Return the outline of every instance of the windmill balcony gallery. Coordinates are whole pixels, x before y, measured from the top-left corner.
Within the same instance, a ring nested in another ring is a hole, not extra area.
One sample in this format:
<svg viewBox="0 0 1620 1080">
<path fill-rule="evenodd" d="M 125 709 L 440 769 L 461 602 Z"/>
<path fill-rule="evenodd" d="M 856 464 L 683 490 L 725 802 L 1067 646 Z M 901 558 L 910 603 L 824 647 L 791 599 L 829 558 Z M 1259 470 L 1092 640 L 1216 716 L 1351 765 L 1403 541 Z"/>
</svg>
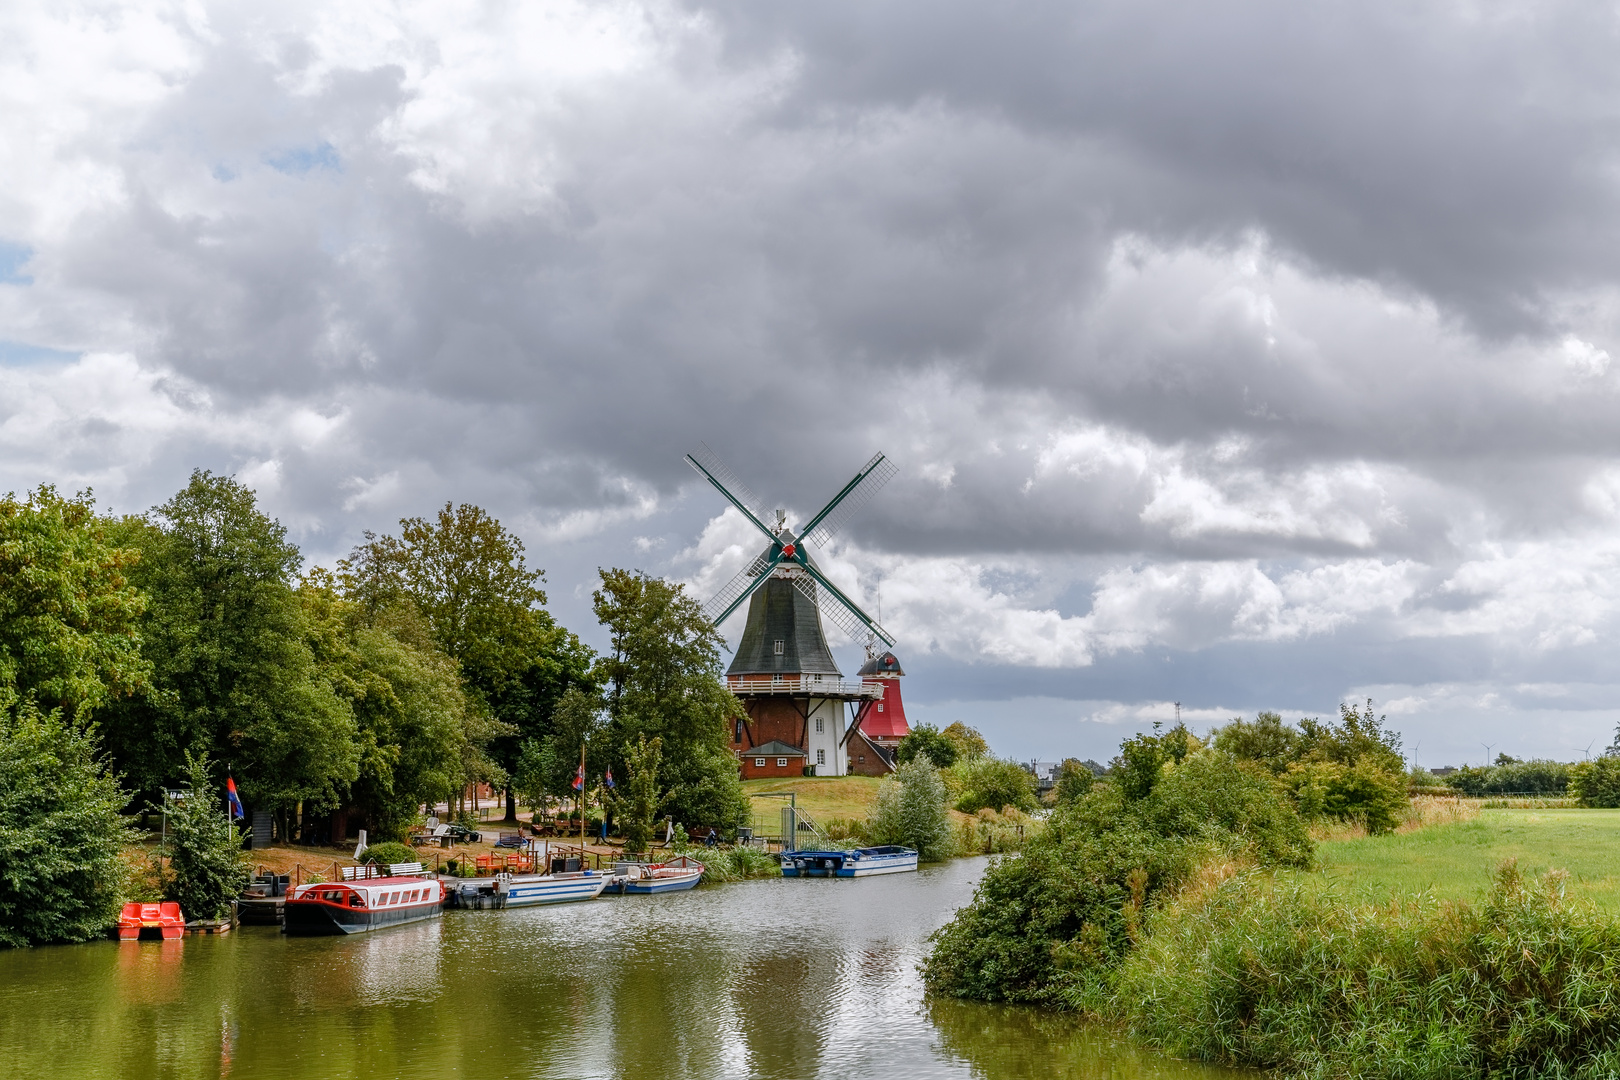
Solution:
<svg viewBox="0 0 1620 1080">
<path fill-rule="evenodd" d="M 832 675 L 812 674 L 764 675 L 727 675 L 728 687 L 740 697 L 775 695 L 829 697 L 849 699 L 883 699 L 884 686 L 876 681 L 843 679 Z"/>
</svg>

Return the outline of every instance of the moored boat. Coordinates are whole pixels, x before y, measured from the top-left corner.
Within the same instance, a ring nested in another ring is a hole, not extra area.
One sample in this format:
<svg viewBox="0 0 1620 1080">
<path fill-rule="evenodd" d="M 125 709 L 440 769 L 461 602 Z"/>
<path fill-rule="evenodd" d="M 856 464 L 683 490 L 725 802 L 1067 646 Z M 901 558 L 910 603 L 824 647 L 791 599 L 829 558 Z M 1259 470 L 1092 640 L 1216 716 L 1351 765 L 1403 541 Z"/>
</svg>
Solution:
<svg viewBox="0 0 1620 1080">
<path fill-rule="evenodd" d="M 452 884 L 451 906 L 469 909 L 501 909 L 588 900 L 597 897 L 608 883 L 608 876 L 598 871 L 585 870 L 544 874 L 503 874 L 487 878 L 463 879 Z"/>
<path fill-rule="evenodd" d="M 918 867 L 918 854 L 915 850 L 898 846 L 889 845 L 862 849 L 786 852 L 781 856 L 783 877 L 864 877 L 916 871 Z"/>
<path fill-rule="evenodd" d="M 437 917 L 443 909 L 445 892 L 439 881 L 414 874 L 393 874 L 389 876 L 299 885 L 287 896 L 283 910 L 283 933 L 294 936 L 353 934 Z"/>
<path fill-rule="evenodd" d="M 703 864 L 683 855 L 655 864 L 645 864 L 622 862 L 617 864 L 607 886 L 608 891 L 629 895 L 641 895 L 682 891 L 694 888 L 700 881 L 705 869 Z"/>
</svg>

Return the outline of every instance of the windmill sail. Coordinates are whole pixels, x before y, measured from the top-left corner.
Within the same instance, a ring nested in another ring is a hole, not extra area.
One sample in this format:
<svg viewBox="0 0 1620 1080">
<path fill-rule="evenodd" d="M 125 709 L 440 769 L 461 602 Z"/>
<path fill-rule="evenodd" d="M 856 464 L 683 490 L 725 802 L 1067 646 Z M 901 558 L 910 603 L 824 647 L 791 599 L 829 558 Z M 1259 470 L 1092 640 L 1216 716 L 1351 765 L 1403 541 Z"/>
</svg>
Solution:
<svg viewBox="0 0 1620 1080">
<path fill-rule="evenodd" d="M 757 579 L 769 569 L 770 564 L 764 556 L 757 556 L 753 562 L 729 581 L 704 604 L 703 613 L 717 627 L 751 591 Z"/>
<path fill-rule="evenodd" d="M 824 546 L 859 510 L 863 508 L 898 471 L 897 467 L 879 451 L 811 523 L 804 535 L 818 546 Z"/>
<path fill-rule="evenodd" d="M 866 628 L 844 605 L 833 599 L 824 591 L 818 588 L 813 578 L 795 575 L 791 580 L 794 587 L 803 595 L 817 605 L 822 617 L 840 629 L 852 641 L 858 643 L 864 639 Z"/>
<path fill-rule="evenodd" d="M 732 501 L 752 514 L 757 525 L 764 529 L 768 515 L 761 501 L 725 462 L 704 443 L 700 443 L 699 448 L 687 455 L 688 463 Z"/>
</svg>

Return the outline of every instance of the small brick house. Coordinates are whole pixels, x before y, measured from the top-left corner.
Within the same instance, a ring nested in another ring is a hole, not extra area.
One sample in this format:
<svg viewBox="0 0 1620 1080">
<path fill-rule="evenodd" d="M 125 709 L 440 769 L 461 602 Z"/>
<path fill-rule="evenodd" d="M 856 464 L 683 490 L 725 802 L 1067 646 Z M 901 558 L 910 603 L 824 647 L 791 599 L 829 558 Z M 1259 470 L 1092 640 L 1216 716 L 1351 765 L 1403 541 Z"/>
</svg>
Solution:
<svg viewBox="0 0 1620 1080">
<path fill-rule="evenodd" d="M 804 751 L 780 741 L 772 740 L 761 745 L 752 747 L 743 752 L 740 758 L 741 774 L 743 779 L 754 779 L 796 777 L 803 774 L 806 755 Z"/>
</svg>

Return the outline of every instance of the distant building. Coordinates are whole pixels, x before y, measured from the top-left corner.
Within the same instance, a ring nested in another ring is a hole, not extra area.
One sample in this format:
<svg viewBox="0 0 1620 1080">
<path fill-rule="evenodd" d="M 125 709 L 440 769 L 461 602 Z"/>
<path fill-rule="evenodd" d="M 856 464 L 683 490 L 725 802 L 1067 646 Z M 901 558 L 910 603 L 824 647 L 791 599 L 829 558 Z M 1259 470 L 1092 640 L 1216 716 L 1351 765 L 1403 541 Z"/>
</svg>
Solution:
<svg viewBox="0 0 1620 1080">
<path fill-rule="evenodd" d="M 1061 763 L 1055 762 L 1032 760 L 1024 764 L 1024 768 L 1035 776 L 1037 784 L 1038 793 L 1044 794 L 1052 789 L 1056 785 L 1061 767 Z"/>
</svg>

